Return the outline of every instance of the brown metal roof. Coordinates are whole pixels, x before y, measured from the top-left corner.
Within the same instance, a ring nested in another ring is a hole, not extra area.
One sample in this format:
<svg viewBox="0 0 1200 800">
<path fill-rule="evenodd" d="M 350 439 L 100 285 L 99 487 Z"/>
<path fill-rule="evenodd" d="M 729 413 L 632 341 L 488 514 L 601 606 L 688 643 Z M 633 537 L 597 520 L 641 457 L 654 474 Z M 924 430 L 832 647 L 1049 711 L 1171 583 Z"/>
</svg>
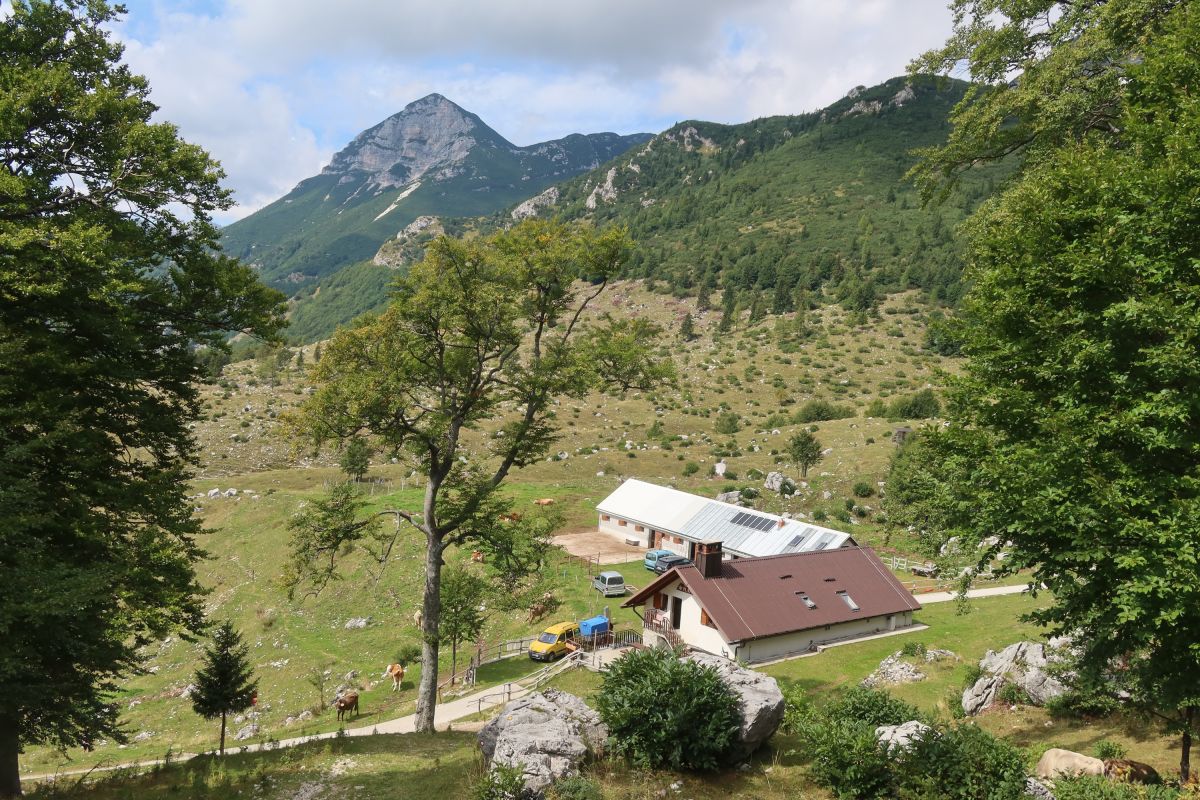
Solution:
<svg viewBox="0 0 1200 800">
<path fill-rule="evenodd" d="M 670 570 L 622 604 L 626 607 L 644 605 L 654 594 L 673 582 L 682 581 L 730 643 L 808 629 L 870 617 L 919 610 L 921 606 L 868 547 L 847 547 L 832 550 L 723 561 L 720 576 L 706 579 L 693 564 Z M 838 592 L 844 592 L 860 610 L 854 611 Z M 809 608 L 801 596 L 808 596 L 816 607 Z"/>
</svg>

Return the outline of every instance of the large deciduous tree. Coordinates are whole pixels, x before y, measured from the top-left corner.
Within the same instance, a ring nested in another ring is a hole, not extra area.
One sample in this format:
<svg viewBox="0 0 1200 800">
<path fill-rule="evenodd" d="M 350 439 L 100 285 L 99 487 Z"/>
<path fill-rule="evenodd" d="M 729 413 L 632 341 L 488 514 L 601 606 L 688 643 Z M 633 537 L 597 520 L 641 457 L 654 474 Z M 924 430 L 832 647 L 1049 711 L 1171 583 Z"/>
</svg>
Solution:
<svg viewBox="0 0 1200 800">
<path fill-rule="evenodd" d="M 396 455 L 405 457 L 427 480 L 420 510 L 395 510 L 397 518 L 426 541 L 422 616 L 423 652 L 417 703 L 417 730 L 433 731 L 440 629 L 440 582 L 445 550 L 468 541 L 490 541 L 502 524 L 509 502 L 496 493 L 511 471 L 543 458 L 556 436 L 555 402 L 600 388 L 650 389 L 670 376 L 669 365 L 647 355 L 659 331 L 648 323 L 608 319 L 589 322 L 584 315 L 626 258 L 630 245 L 624 231 L 570 228 L 555 222 L 531 220 L 487 238 L 463 241 L 442 237 L 430 244 L 423 261 L 396 284 L 393 304 L 383 313 L 337 333 L 311 373 L 318 386 L 296 423 L 316 444 L 368 434 Z M 352 526 L 342 525 L 350 540 L 359 535 Z"/>
<path fill-rule="evenodd" d="M 121 63 L 121 49 L 103 30 L 115 15 L 103 2 L 18 0 L 0 22 L 0 643 L 0 796 L 19 795 L 18 752 L 27 745 L 89 746 L 99 738 L 123 740 L 112 695 L 118 680 L 137 668 L 137 648 L 174 628 L 197 630 L 202 615 L 192 566 L 198 552 L 187 481 L 195 452 L 188 422 L 198 417 L 196 344 L 221 347 L 221 332 L 250 329 L 270 335 L 281 323 L 282 297 L 258 284 L 251 271 L 214 252 L 217 234 L 209 213 L 230 204 L 219 166 L 167 123 L 153 123 L 148 85 Z"/>
<path fill-rule="evenodd" d="M 1162 718 L 1181 735 L 1181 774 L 1190 774 L 1190 744 L 1200 721 L 1200 422 L 1200 99 L 1200 9 L 1195 4 L 1114 0 L 1104 3 L 1025 5 L 1031 17 L 1013 21 L 986 15 L 964 24 L 942 55 L 995 66 L 981 75 L 998 81 L 1009 67 L 1025 68 L 1014 84 L 982 92 L 956 115 L 960 127 L 926 167 L 943 171 L 968 158 L 1025 149 L 1022 174 L 998 197 L 983 205 L 967 226 L 972 288 L 961 310 L 956 337 L 966 358 L 964 373 L 951 384 L 948 429 L 928 435 L 922 447 L 936 466 L 926 470 L 905 469 L 888 487 L 910 495 L 911 521 L 975 542 L 997 543 L 980 551 L 984 562 L 1007 550 L 1007 570 L 1032 569 L 1032 583 L 1048 587 L 1053 601 L 1031 616 L 1060 632 L 1077 633 L 1080 677 L 1093 685 L 1122 683 L 1134 705 Z M 975 13 L 1015 8 L 1009 4 L 960 3 Z M 917 475 L 925 485 L 896 486 L 902 474 Z"/>
</svg>

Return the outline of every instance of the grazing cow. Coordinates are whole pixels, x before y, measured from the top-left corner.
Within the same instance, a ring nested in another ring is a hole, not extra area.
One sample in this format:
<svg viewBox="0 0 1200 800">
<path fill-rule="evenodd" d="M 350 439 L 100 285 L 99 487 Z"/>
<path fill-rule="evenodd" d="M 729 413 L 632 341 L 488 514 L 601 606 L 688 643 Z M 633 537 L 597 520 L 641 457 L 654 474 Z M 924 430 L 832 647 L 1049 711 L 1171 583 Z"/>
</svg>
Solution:
<svg viewBox="0 0 1200 800">
<path fill-rule="evenodd" d="M 1155 769 L 1149 765 L 1141 762 L 1124 759 L 1105 759 L 1104 764 L 1104 776 L 1117 782 L 1130 783 L 1155 784 L 1161 783 L 1161 778 Z"/>
<path fill-rule="evenodd" d="M 335 699 L 334 704 L 337 710 L 337 718 L 340 722 L 348 712 L 353 711 L 356 716 L 359 715 L 359 695 L 353 692 L 349 692 Z"/>
<path fill-rule="evenodd" d="M 540 506 L 549 506 L 555 504 L 555 500 L 551 498 L 541 498 L 533 501 L 535 505 Z"/>
<path fill-rule="evenodd" d="M 391 677 L 393 684 L 393 692 L 401 689 L 405 671 L 404 666 L 398 663 L 388 664 L 381 678 Z"/>
<path fill-rule="evenodd" d="M 1102 760 L 1059 748 L 1051 748 L 1046 751 L 1039 761 L 1035 769 L 1035 773 L 1038 778 L 1053 779 L 1062 776 L 1070 777 L 1080 775 L 1105 775 L 1105 765 Z"/>
</svg>

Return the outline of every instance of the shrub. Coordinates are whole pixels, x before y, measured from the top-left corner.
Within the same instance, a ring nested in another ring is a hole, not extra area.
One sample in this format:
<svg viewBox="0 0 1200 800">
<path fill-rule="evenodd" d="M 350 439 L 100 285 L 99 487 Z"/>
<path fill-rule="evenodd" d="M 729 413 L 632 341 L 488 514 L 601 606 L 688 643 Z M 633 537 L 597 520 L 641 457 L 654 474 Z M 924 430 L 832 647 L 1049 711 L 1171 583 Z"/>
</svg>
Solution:
<svg viewBox="0 0 1200 800">
<path fill-rule="evenodd" d="M 975 800 L 982 797 L 991 800 L 1019 800 L 1023 797 L 1026 777 L 1023 755 L 1018 749 L 972 724 L 960 724 L 933 735 L 928 735 L 915 742 L 896 764 L 895 777 L 900 796 L 914 800 Z"/>
<path fill-rule="evenodd" d="M 1102 760 L 1117 759 L 1123 759 L 1127 756 L 1127 751 L 1125 747 L 1119 743 L 1108 740 L 1102 740 L 1095 745 L 1094 751 L 1096 757 Z"/>
<path fill-rule="evenodd" d="M 1025 692 L 1018 684 L 1006 682 L 1001 687 L 997 693 L 996 698 L 1001 702 L 1008 705 L 1023 705 L 1028 703 L 1028 697 Z"/>
<path fill-rule="evenodd" d="M 825 400 L 814 399 L 806 402 L 798 408 L 793 417 L 795 424 L 804 424 L 814 422 L 841 419 L 856 416 L 855 411 L 852 407 L 837 405 Z"/>
<path fill-rule="evenodd" d="M 684 466 L 682 472 L 683 476 L 690 476 L 698 472 L 700 468 L 699 463 L 692 461 L 688 461 Z"/>
<path fill-rule="evenodd" d="M 926 645 L 922 642 L 909 640 L 902 646 L 902 655 L 910 657 L 921 657 L 925 656 L 927 649 Z"/>
<path fill-rule="evenodd" d="M 739 419 L 737 414 L 731 411 L 723 411 L 718 416 L 714 428 L 716 433 L 721 434 L 730 435 L 738 432 L 740 425 Z"/>
<path fill-rule="evenodd" d="M 906 419 L 923 419 L 937 416 L 941 409 L 941 404 L 932 389 L 924 389 L 908 396 L 895 398 L 888 406 L 888 416 L 893 418 Z"/>
<path fill-rule="evenodd" d="M 759 490 L 752 486 L 746 486 L 741 489 L 741 495 L 743 499 L 753 500 L 759 498 Z"/>
<path fill-rule="evenodd" d="M 856 497 L 863 498 L 870 498 L 874 493 L 874 488 L 868 483 L 864 481 L 859 481 L 853 485 L 853 493 Z"/>
<path fill-rule="evenodd" d="M 785 702 L 784 716 L 779 729 L 786 734 L 799 734 L 803 729 L 804 723 L 809 720 L 813 713 L 812 705 L 803 689 L 793 685 L 782 690 Z"/>
<path fill-rule="evenodd" d="M 415 664 L 420 660 L 421 654 L 421 647 L 414 643 L 407 643 L 400 646 L 396 653 L 396 663 L 406 666 Z"/>
<path fill-rule="evenodd" d="M 826 512 L 822 509 L 818 509 L 812 512 L 812 519 L 817 522 L 823 522 L 827 520 L 828 516 Z"/>
<path fill-rule="evenodd" d="M 553 786 L 551 797 L 555 800 L 603 800 L 599 786 L 593 781 L 582 776 L 575 776 L 564 779 Z"/>
<path fill-rule="evenodd" d="M 473 800 L 520 800 L 525 796 L 524 776 L 522 768 L 500 765 L 495 765 L 474 787 L 472 793 Z"/>
<path fill-rule="evenodd" d="M 1179 796 L 1177 790 L 1164 786 L 1152 786 L 1118 783 L 1101 776 L 1082 776 L 1074 778 L 1061 778 L 1056 781 L 1054 790 L 1057 800 L 1176 800 Z"/>
<path fill-rule="evenodd" d="M 893 796 L 893 779 L 890 760 L 877 743 L 873 726 L 848 719 L 815 718 L 803 724 L 800 736 L 804 752 L 811 757 L 810 772 L 817 782 L 833 790 L 839 798 L 872 798 Z"/>
<path fill-rule="evenodd" d="M 1061 695 L 1050 699 L 1046 704 L 1047 710 L 1054 716 L 1078 718 L 1094 718 L 1107 716 L 1120 709 L 1120 702 L 1110 694 L 1102 690 L 1092 690 L 1082 687 L 1073 687 Z"/>
<path fill-rule="evenodd" d="M 964 688 L 972 687 L 984 674 L 984 670 L 977 664 L 970 664 L 967 668 L 964 678 Z"/>
<path fill-rule="evenodd" d="M 724 765 L 727 761 L 740 724 L 740 700 L 720 679 L 714 669 L 678 657 L 674 651 L 655 648 L 630 651 L 612 663 L 596 700 L 597 711 L 609 729 L 614 752 L 627 758 L 638 766 L 712 770 Z"/>
<path fill-rule="evenodd" d="M 923 718 L 920 712 L 917 708 L 894 697 L 887 692 L 860 686 L 855 686 L 848 689 L 828 707 L 827 716 L 837 719 L 856 720 L 868 724 L 873 728 L 880 725 L 892 725 Z"/>
</svg>

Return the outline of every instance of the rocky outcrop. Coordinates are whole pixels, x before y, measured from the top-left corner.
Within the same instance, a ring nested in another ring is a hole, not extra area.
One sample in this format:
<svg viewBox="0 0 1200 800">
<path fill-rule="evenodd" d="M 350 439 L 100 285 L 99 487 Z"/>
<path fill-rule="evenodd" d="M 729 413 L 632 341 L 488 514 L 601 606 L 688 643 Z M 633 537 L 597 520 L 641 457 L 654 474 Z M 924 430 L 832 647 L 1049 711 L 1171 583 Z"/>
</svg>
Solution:
<svg viewBox="0 0 1200 800">
<path fill-rule="evenodd" d="M 735 760 L 742 760 L 751 754 L 776 731 L 783 718 L 786 703 L 775 679 L 762 673 L 747 669 L 728 659 L 694 650 L 684 657 L 700 665 L 713 667 L 724 684 L 740 697 L 742 720 L 738 735 L 738 744 L 732 756 Z"/>
<path fill-rule="evenodd" d="M 1024 795 L 1039 800 L 1055 800 L 1055 795 L 1047 786 L 1037 779 L 1032 777 L 1027 777 L 1024 791 Z"/>
<path fill-rule="evenodd" d="M 578 774 L 580 765 L 591 755 L 601 753 L 609 732 L 595 712 L 576 696 L 557 690 L 550 689 L 508 703 L 497 717 L 479 731 L 478 742 L 488 764 L 518 767 L 523 771 L 527 791 L 534 796 L 541 796 L 556 780 Z"/>
<path fill-rule="evenodd" d="M 991 705 L 1000 689 L 1006 683 L 1012 683 L 1020 687 L 1033 705 L 1042 705 L 1065 692 L 1067 688 L 1049 672 L 1049 666 L 1054 657 L 1054 649 L 1040 643 L 1028 642 L 1017 642 L 998 652 L 989 650 L 980 662 L 980 668 L 985 672 L 974 685 L 965 690 L 962 697 L 962 706 L 967 715 L 974 715 Z"/>
<path fill-rule="evenodd" d="M 875 730 L 875 737 L 880 746 L 890 754 L 894 750 L 900 752 L 906 751 L 911 748 L 914 742 L 920 740 L 931 730 L 930 726 L 916 720 L 912 720 L 898 725 L 880 725 Z"/>
<path fill-rule="evenodd" d="M 906 84 L 903 88 L 893 96 L 888 105 L 898 108 L 915 99 L 916 95 L 911 84 Z"/>
<path fill-rule="evenodd" d="M 901 650 L 896 652 L 884 658 L 876 669 L 872 673 L 862 680 L 861 685 L 868 687 L 874 687 L 920 681 L 925 679 L 925 674 L 912 664 L 904 659 Z"/>
<path fill-rule="evenodd" d="M 715 499 L 719 502 L 734 504 L 739 504 L 741 501 L 741 492 L 736 490 L 717 494 Z"/>
<path fill-rule="evenodd" d="M 783 474 L 778 472 L 769 472 L 764 482 L 764 488 L 771 491 L 779 493 L 785 481 Z"/>
<path fill-rule="evenodd" d="M 882 111 L 883 105 L 882 101 L 876 100 L 869 101 L 861 100 L 852 105 L 842 116 L 845 117 L 863 114 L 874 115 L 878 114 Z"/>
<path fill-rule="evenodd" d="M 512 219 L 518 221 L 537 216 L 540 209 L 556 205 L 560 197 L 559 190 L 556 186 L 552 186 L 539 194 L 519 204 L 511 213 Z"/>
<path fill-rule="evenodd" d="M 617 193 L 614 183 L 616 175 L 616 167 L 608 169 L 605 182 L 596 186 L 585 200 L 585 206 L 589 209 L 596 209 L 598 201 L 611 202 L 616 199 Z"/>
</svg>

